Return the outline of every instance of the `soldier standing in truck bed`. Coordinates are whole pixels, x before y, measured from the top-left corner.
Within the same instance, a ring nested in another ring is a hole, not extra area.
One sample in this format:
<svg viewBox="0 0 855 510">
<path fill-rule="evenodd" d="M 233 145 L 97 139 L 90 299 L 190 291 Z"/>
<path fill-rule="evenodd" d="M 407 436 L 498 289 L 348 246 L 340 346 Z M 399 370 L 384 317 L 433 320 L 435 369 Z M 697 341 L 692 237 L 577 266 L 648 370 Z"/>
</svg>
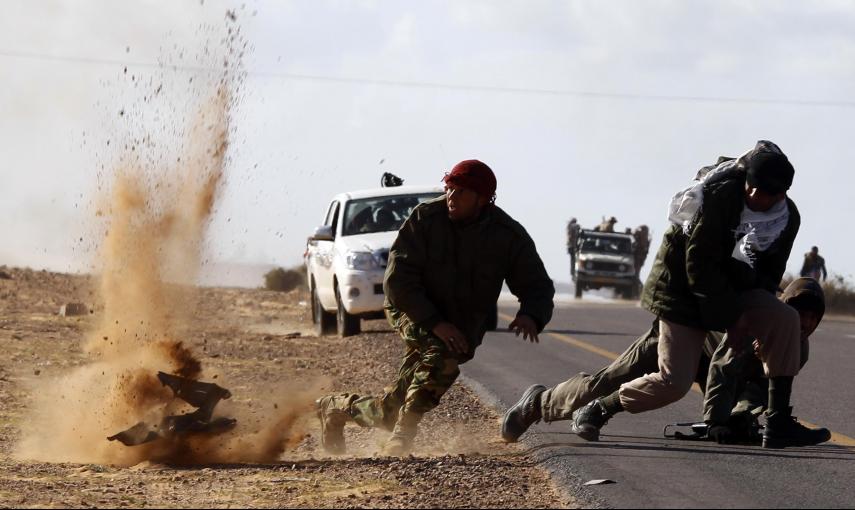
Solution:
<svg viewBox="0 0 855 510">
<path fill-rule="evenodd" d="M 614 233 L 614 226 L 618 220 L 613 216 L 606 220 L 601 223 L 601 224 L 594 228 L 595 231 Z"/>
<path fill-rule="evenodd" d="M 566 244 L 568 253 L 571 259 L 571 277 L 575 280 L 576 272 L 576 251 L 578 239 L 581 228 L 575 217 L 568 222 L 566 232 Z"/>
<path fill-rule="evenodd" d="M 634 245 L 634 259 L 636 276 L 638 276 L 648 254 L 651 241 L 648 226 L 644 225 L 641 225 L 633 231 Z"/>
</svg>

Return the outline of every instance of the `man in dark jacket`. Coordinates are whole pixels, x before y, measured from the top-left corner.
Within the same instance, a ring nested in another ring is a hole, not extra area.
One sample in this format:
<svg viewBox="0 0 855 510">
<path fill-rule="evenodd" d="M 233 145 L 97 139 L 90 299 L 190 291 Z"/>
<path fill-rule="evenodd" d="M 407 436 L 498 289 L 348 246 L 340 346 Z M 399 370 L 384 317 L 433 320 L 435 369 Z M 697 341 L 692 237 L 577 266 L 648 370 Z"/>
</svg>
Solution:
<svg viewBox="0 0 855 510">
<path fill-rule="evenodd" d="M 787 158 L 774 143 L 762 141 L 738 159 L 721 158 L 716 165 L 702 169 L 697 182 L 672 198 L 669 215 L 672 225 L 667 230 L 644 289 L 642 305 L 657 316 L 659 332 L 658 347 L 658 370 L 623 384 L 618 390 L 585 406 L 574 421 L 574 432 L 587 440 L 598 440 L 600 430 L 614 414 L 624 411 L 638 413 L 663 407 L 682 398 L 689 390 L 696 374 L 708 331 L 728 331 L 728 345 L 738 352 L 744 347 L 746 337 L 756 339 L 766 375 L 770 378 L 767 425 L 764 431 L 763 446 L 772 448 L 820 443 L 831 437 L 826 429 L 811 430 L 801 425 L 792 417 L 790 401 L 793 380 L 800 368 L 800 328 L 798 312 L 778 300 L 774 293 L 783 274 L 800 222 L 798 210 L 786 194 L 792 183 L 794 170 Z M 544 388 L 532 386 L 518 404 L 525 408 L 538 399 Z"/>
<path fill-rule="evenodd" d="M 419 205 L 402 227 L 391 249 L 384 284 L 386 313 L 390 322 L 403 338 L 406 350 L 396 381 L 378 397 L 349 394 L 329 395 L 318 400 L 317 405 L 322 428 L 322 443 L 331 454 L 345 451 L 343 429 L 346 422 L 352 421 L 363 427 L 379 427 L 393 432 L 383 449 L 385 454 L 399 456 L 411 451 L 421 417 L 438 405 L 442 396 L 458 377 L 460 364 L 472 359 L 485 334 L 488 315 L 497 302 L 504 280 L 520 302 L 520 308 L 509 329 L 534 342 L 552 316 L 554 288 L 532 240 L 522 226 L 494 204 L 496 180 L 491 168 L 476 159 L 458 163 L 443 179 L 446 185 L 446 196 Z"/>
</svg>

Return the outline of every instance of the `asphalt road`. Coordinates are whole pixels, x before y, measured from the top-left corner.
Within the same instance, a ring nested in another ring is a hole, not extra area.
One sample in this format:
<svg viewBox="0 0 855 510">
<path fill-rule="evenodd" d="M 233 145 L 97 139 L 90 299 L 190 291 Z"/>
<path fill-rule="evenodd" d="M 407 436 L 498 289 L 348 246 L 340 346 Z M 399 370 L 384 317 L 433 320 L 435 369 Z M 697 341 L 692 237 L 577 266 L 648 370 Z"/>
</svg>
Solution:
<svg viewBox="0 0 855 510">
<path fill-rule="evenodd" d="M 580 497 L 583 505 L 609 507 L 703 507 L 854 508 L 855 502 L 855 405 L 853 377 L 855 370 L 855 321 L 825 319 L 811 340 L 811 359 L 794 384 L 794 414 L 804 421 L 830 428 L 835 434 L 833 442 L 813 447 L 771 450 L 747 446 L 721 446 L 713 443 L 664 439 L 662 433 L 665 423 L 700 420 L 701 395 L 694 391 L 675 404 L 656 411 L 634 415 L 622 413 L 614 417 L 603 430 L 599 443 L 588 443 L 569 432 L 566 422 L 534 425 L 522 441 L 553 474 L 557 483 Z M 539 383 L 552 386 L 581 371 L 592 373 L 607 364 L 649 326 L 653 316 L 633 304 L 582 302 L 558 305 L 553 320 L 537 344 L 530 344 L 502 331 L 488 335 L 473 361 L 463 365 L 463 375 L 503 410 L 512 405 L 529 385 Z M 500 327 L 506 325 L 515 308 L 501 307 Z M 582 486 L 584 482 L 597 479 L 614 480 L 614 484 Z"/>
</svg>

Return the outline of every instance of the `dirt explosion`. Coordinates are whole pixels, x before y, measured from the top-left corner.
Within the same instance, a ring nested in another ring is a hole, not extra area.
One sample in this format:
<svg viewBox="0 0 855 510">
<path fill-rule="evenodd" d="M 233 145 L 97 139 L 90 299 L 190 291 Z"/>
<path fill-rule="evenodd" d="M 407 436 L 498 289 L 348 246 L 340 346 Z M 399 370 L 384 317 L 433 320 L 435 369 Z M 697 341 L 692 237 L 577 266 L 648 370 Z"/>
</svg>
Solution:
<svg viewBox="0 0 855 510">
<path fill-rule="evenodd" d="M 196 277 L 200 269 L 208 225 L 225 181 L 232 130 L 231 121 L 244 78 L 241 63 L 246 44 L 232 16 L 227 16 L 228 34 L 216 39 L 214 51 L 207 44 L 202 53 L 220 64 L 193 83 L 198 103 L 191 116 L 186 110 L 172 109 L 165 114 L 184 126 L 173 133 L 183 137 L 175 158 L 150 153 L 159 150 L 151 123 L 139 122 L 136 129 L 145 131 L 128 140 L 115 171 L 107 175 L 109 195 L 97 212 L 105 229 L 99 249 L 100 303 L 96 310 L 100 316 L 83 347 L 91 362 L 34 389 L 33 410 L 23 426 L 23 437 L 16 449 L 17 458 L 56 462 L 76 462 L 133 465 L 145 460 L 174 463 L 271 462 L 303 437 L 302 420 L 311 408 L 313 388 L 290 388 L 284 381 L 268 411 L 251 410 L 226 400 L 217 410 L 238 420 L 236 428 L 222 435 L 175 436 L 130 448 L 105 438 L 141 421 L 156 423 L 165 416 L 190 409 L 157 380 L 156 373 L 162 371 L 193 379 L 206 379 L 202 363 L 181 340 L 188 330 L 193 310 Z M 129 119 L 135 109 L 142 118 L 156 96 L 163 93 L 163 85 L 150 78 L 144 100 L 120 114 Z M 144 81 L 136 76 L 131 79 L 136 88 Z M 218 384 L 228 387 L 228 381 L 218 380 Z"/>
</svg>

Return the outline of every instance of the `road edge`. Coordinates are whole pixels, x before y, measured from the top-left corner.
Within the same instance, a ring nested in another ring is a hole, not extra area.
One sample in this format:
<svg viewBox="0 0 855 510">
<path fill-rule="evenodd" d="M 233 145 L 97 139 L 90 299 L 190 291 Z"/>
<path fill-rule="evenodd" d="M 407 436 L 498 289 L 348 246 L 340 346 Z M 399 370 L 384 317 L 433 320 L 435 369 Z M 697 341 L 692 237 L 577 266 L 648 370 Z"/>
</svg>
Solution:
<svg viewBox="0 0 855 510">
<path fill-rule="evenodd" d="M 532 449 L 537 445 L 523 437 L 522 443 L 527 447 L 521 448 L 521 452 L 532 458 L 536 466 L 546 471 L 551 486 L 558 496 L 562 505 L 573 508 L 610 508 L 603 499 L 584 487 L 579 476 L 556 463 L 552 462 L 546 451 Z M 461 374 L 458 380 L 476 394 L 485 406 L 491 407 L 498 416 L 502 416 L 508 406 L 482 384 L 473 378 Z M 498 434 L 499 424 L 496 424 Z"/>
</svg>

